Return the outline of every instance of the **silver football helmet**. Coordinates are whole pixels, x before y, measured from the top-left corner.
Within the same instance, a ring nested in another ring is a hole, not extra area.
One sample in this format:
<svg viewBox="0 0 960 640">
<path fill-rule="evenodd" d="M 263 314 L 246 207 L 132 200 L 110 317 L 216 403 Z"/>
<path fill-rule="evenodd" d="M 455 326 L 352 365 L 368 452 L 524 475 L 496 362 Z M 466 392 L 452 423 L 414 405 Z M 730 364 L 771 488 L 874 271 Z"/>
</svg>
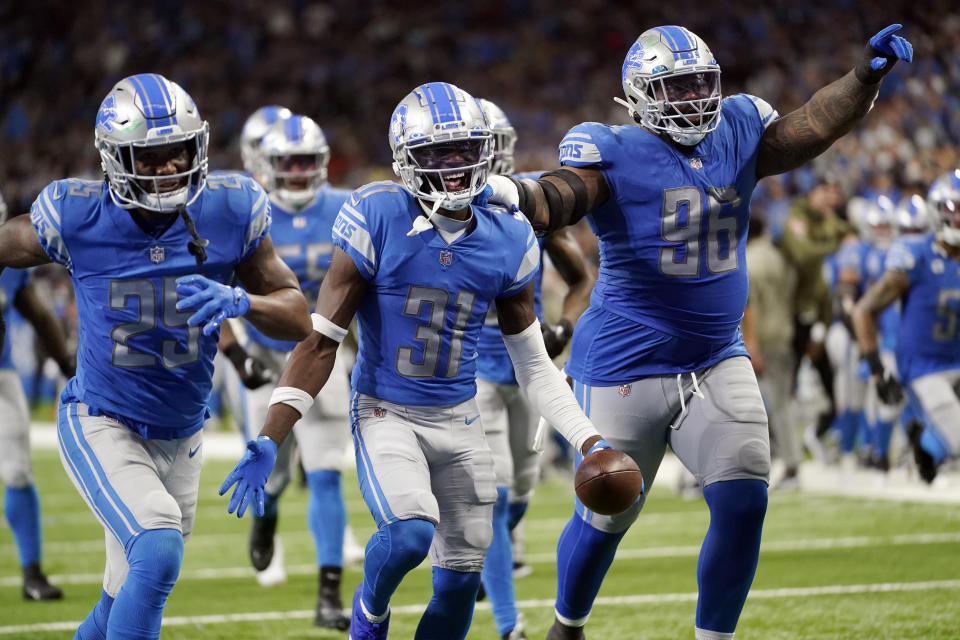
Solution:
<svg viewBox="0 0 960 640">
<path fill-rule="evenodd" d="M 680 145 L 694 146 L 718 126 L 722 99 L 719 65 L 703 40 L 685 28 L 677 26 L 660 26 L 643 32 L 628 51 L 622 69 L 622 84 L 626 99 L 614 98 L 618 103 L 625 105 L 632 119 L 653 132 L 665 134 Z"/>
<path fill-rule="evenodd" d="M 889 247 L 896 234 L 896 206 L 892 199 L 885 195 L 880 195 L 873 198 L 868 198 L 862 213 L 860 229 L 860 236 L 873 247 L 883 249 Z"/>
<path fill-rule="evenodd" d="M 330 149 L 325 136 L 318 124 L 307 116 L 293 115 L 275 123 L 263 137 L 260 143 L 259 152 L 263 159 L 264 188 L 278 200 L 294 209 L 300 209 L 312 202 L 318 191 L 326 183 Z"/>
<path fill-rule="evenodd" d="M 494 103 L 485 99 L 479 99 L 480 104 L 493 136 L 493 157 L 491 172 L 495 175 L 509 175 L 514 173 L 515 167 L 515 160 L 514 151 L 517 139 L 516 131 L 503 111 Z"/>
<path fill-rule="evenodd" d="M 894 220 L 898 234 L 918 234 L 927 233 L 933 229 L 933 220 L 927 204 L 923 196 L 916 194 L 904 198 L 898 203 L 894 212 Z"/>
<path fill-rule="evenodd" d="M 157 74 L 140 74 L 124 78 L 113 87 L 101 104 L 95 126 L 95 142 L 113 201 L 122 208 L 139 208 L 161 212 L 173 212 L 178 206 L 191 204 L 200 194 L 205 186 L 208 169 L 208 123 L 202 119 L 192 98 L 178 85 Z M 137 154 L 182 142 L 186 149 L 186 169 L 172 174 L 150 175 L 137 173 Z"/>
<path fill-rule="evenodd" d="M 960 168 L 942 175 L 935 180 L 929 190 L 927 200 L 933 221 L 933 226 L 939 238 L 953 246 L 960 246 Z"/>
<path fill-rule="evenodd" d="M 492 135 L 478 100 L 452 84 L 441 82 L 434 82 L 419 86 L 401 101 L 392 114 L 388 138 L 393 156 L 393 168 L 408 190 L 417 198 L 436 207 L 457 211 L 467 206 L 485 187 L 492 157 Z"/>
<path fill-rule="evenodd" d="M 244 170 L 256 179 L 260 180 L 263 170 L 263 158 L 259 155 L 261 141 L 271 127 L 278 121 L 291 117 L 292 113 L 288 108 L 277 105 L 268 105 L 259 108 L 250 115 L 244 123 L 241 132 L 241 157 Z"/>
</svg>

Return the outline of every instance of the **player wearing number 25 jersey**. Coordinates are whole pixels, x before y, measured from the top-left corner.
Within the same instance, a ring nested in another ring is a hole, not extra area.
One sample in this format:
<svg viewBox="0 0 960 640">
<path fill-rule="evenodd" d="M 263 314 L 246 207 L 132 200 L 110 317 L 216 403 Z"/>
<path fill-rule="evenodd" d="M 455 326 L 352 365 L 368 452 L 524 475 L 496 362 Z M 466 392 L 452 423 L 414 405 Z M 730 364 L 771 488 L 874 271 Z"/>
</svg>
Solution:
<svg viewBox="0 0 960 640">
<path fill-rule="evenodd" d="M 107 558 L 102 597 L 77 632 L 76 638 L 158 638 L 163 607 L 179 573 L 184 543 L 193 527 L 199 484 L 202 432 L 220 324 L 225 318 L 244 315 L 275 338 L 302 339 L 309 331 L 309 314 L 295 277 L 276 255 L 269 237 L 270 209 L 266 193 L 250 178 L 229 175 L 207 180 L 207 128 L 190 96 L 176 84 L 156 74 L 139 74 L 117 82 L 100 107 L 95 133 L 106 181 L 59 180 L 44 188 L 29 213 L 0 227 L 0 268 L 58 262 L 70 271 L 77 299 L 79 336 L 77 372 L 61 395 L 58 430 L 61 458 L 68 475 L 106 531 Z M 236 276 L 243 286 L 227 286 Z"/>
<path fill-rule="evenodd" d="M 748 293 L 744 252 L 751 194 L 759 178 L 793 169 L 822 152 L 866 114 L 876 96 L 879 81 L 897 59 L 912 57 L 910 44 L 895 35 L 897 24 L 872 37 L 859 67 L 816 93 L 806 105 L 782 118 L 763 99 L 741 94 L 722 99 L 719 64 L 704 41 L 681 26 L 662 26 L 643 31 L 627 53 L 621 75 L 625 99 L 617 98 L 636 125 L 620 126 L 586 123 L 574 127 L 559 144 L 560 170 L 545 173 L 537 182 L 491 178 L 495 201 L 517 205 L 539 230 L 550 232 L 586 216 L 600 243 L 601 267 L 590 305 L 575 329 L 567 371 L 583 408 L 611 441 L 635 458 L 647 482 L 655 476 L 667 443 L 703 486 L 711 520 L 698 563 L 699 594 L 695 630 L 698 640 L 728 640 L 732 637 L 756 568 L 770 465 L 766 413 L 738 328 Z M 643 506 L 642 497 L 633 508 L 618 516 L 600 516 L 578 505 L 558 544 L 558 598 L 549 640 L 581 639 L 590 609 L 620 540 Z"/>
<path fill-rule="evenodd" d="M 314 319 L 315 334 L 295 347 L 274 395 L 259 441 L 282 441 L 327 380 L 346 327 L 355 315 L 359 326 L 359 354 L 353 373 L 352 425 L 361 491 L 379 528 L 366 547 L 363 582 L 354 599 L 350 636 L 356 640 L 378 640 L 387 637 L 390 598 L 405 574 L 431 554 L 434 591 L 414 638 L 464 638 L 469 628 L 486 549 L 491 539 L 492 508 L 496 497 L 492 454 L 483 437 L 482 419 L 476 401 L 476 345 L 489 305 L 495 302 L 501 330 L 520 382 L 534 406 L 586 454 L 600 439 L 548 357 L 534 309 L 532 280 L 539 264 L 539 245 L 527 220 L 475 199 L 483 193 L 492 155 L 490 129 L 477 100 L 451 84 L 437 82 L 421 85 L 400 102 L 392 117 L 389 136 L 396 169 L 404 185 L 379 181 L 356 190 L 341 210 L 333 229 L 335 248 L 331 266 L 322 283 Z M 238 496 L 258 491 L 266 467 L 254 452 L 243 458 L 224 485 L 238 482 Z M 235 497 L 230 506 L 242 505 L 244 497 Z"/>
</svg>

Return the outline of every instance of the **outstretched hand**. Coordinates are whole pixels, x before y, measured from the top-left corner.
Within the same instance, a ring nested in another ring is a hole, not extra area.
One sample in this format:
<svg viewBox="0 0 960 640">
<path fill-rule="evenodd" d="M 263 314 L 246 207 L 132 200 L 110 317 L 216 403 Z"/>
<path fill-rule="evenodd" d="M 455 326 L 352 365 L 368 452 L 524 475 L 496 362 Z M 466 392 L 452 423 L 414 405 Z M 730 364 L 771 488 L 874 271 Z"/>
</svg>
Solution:
<svg viewBox="0 0 960 640">
<path fill-rule="evenodd" d="M 236 485 L 228 505 L 228 513 L 235 513 L 239 519 L 243 516 L 248 505 L 252 502 L 255 516 L 264 516 L 265 484 L 274 466 L 277 455 L 277 446 L 268 436 L 260 436 L 254 441 L 249 441 L 244 455 L 219 488 L 219 495 L 224 495 L 232 485 Z"/>
<path fill-rule="evenodd" d="M 177 293 L 181 298 L 176 305 L 176 310 L 197 310 L 187 321 L 189 326 L 197 326 L 203 323 L 203 335 L 210 336 L 226 318 L 242 316 L 250 310 L 250 302 L 246 291 L 241 287 L 230 287 L 198 274 L 194 274 L 177 278 Z"/>
<path fill-rule="evenodd" d="M 873 84 L 879 81 L 885 74 L 889 72 L 898 60 L 912 62 L 913 50 L 911 43 L 901 36 L 894 35 L 902 28 L 902 24 L 892 24 L 871 37 L 866 48 L 863 60 L 856 70 L 857 79 L 866 84 Z"/>
</svg>

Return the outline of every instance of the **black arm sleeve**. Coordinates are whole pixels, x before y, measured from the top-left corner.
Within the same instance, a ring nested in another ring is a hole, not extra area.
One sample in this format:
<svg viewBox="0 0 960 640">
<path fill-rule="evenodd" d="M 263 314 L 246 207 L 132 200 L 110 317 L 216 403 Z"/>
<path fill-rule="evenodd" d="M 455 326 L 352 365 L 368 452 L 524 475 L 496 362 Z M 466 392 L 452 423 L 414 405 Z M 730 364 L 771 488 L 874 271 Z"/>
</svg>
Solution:
<svg viewBox="0 0 960 640">
<path fill-rule="evenodd" d="M 567 169 L 559 169 L 544 173 L 537 182 L 542 188 L 547 199 L 550 211 L 550 225 L 547 232 L 552 233 L 560 228 L 575 224 L 588 213 L 588 199 L 587 188 L 583 180 L 575 173 Z M 552 182 L 544 179 L 549 176 L 561 179 L 570 188 L 574 197 L 572 202 L 564 202 L 559 190 Z"/>
</svg>

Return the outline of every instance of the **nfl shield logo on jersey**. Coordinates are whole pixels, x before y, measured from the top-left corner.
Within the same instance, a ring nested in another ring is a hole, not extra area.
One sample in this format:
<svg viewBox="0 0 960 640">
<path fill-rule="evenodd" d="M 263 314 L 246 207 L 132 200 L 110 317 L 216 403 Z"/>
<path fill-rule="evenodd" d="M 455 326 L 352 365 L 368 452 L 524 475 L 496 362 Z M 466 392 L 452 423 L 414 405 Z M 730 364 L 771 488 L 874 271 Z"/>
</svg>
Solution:
<svg viewBox="0 0 960 640">
<path fill-rule="evenodd" d="M 380 418 L 385 416 L 386 412 L 385 408 L 380 407 L 376 407 L 374 410 L 374 416 Z"/>
<path fill-rule="evenodd" d="M 453 258 L 453 252 L 448 250 L 441 250 L 439 254 L 439 261 L 442 267 L 446 268 L 452 264 Z"/>
<path fill-rule="evenodd" d="M 699 157 L 689 158 L 688 162 L 691 167 L 696 170 L 702 169 L 703 165 L 702 161 Z"/>
<path fill-rule="evenodd" d="M 627 397 L 630 395 L 632 388 L 632 384 L 624 384 L 619 386 L 619 393 L 621 397 Z"/>
<path fill-rule="evenodd" d="M 160 246 L 156 246 L 151 248 L 150 249 L 149 254 L 151 262 L 155 263 L 159 263 L 163 262 L 165 258 L 165 254 L 164 247 Z"/>
</svg>

